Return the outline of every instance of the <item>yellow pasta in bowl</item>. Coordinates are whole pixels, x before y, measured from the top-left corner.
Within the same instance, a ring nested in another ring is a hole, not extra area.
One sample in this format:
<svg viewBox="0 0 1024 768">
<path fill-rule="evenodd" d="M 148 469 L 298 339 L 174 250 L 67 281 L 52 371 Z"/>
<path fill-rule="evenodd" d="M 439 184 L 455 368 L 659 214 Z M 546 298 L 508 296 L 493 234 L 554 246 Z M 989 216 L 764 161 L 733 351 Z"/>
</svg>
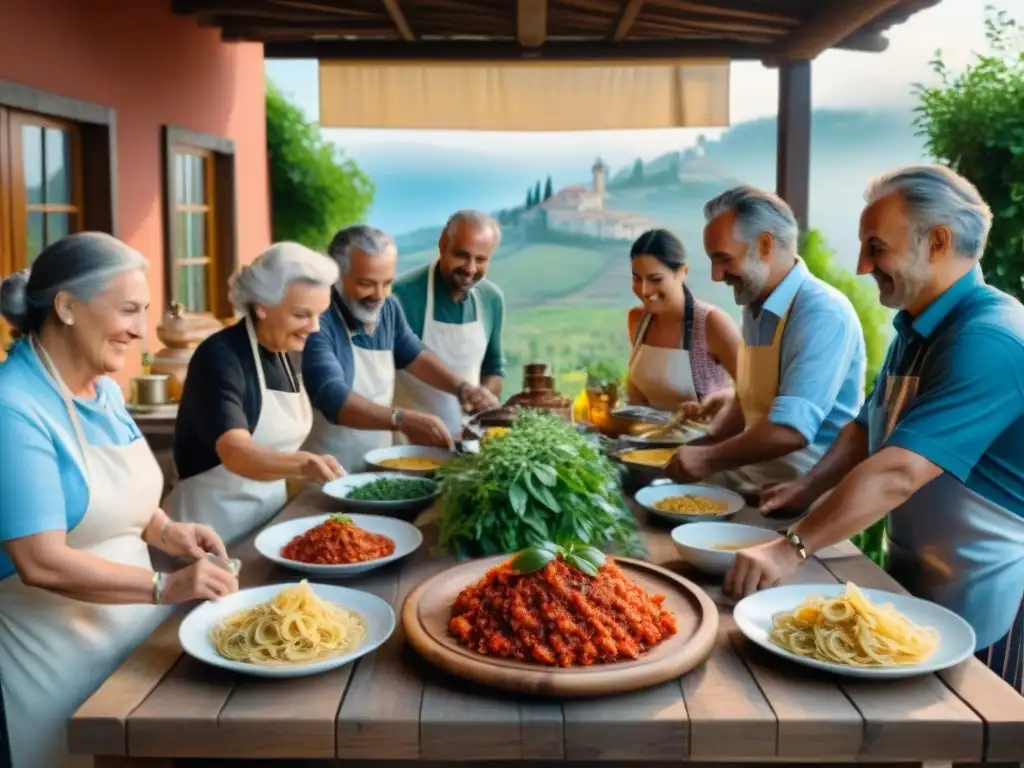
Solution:
<svg viewBox="0 0 1024 768">
<path fill-rule="evenodd" d="M 934 628 L 915 625 L 891 604 L 875 605 L 853 582 L 847 582 L 844 593 L 832 598 L 810 596 L 792 610 L 775 614 L 769 637 L 772 642 L 794 654 L 845 666 L 866 667 L 894 667 L 920 664 L 929 658 L 939 646 L 939 634 Z"/>
<path fill-rule="evenodd" d="M 437 469 L 445 463 L 437 458 L 429 457 L 398 457 L 382 460 L 379 465 L 383 468 L 398 471 L 432 471 Z"/>
<path fill-rule="evenodd" d="M 640 449 L 623 451 L 618 456 L 621 461 L 631 464 L 637 464 L 650 467 L 665 467 L 671 459 L 675 451 L 670 449 Z"/>
<path fill-rule="evenodd" d="M 654 503 L 654 507 L 657 511 L 672 515 L 715 516 L 723 514 L 730 510 L 730 506 L 726 501 L 705 496 L 686 494 L 688 495 L 671 496 L 660 500 Z"/>
</svg>

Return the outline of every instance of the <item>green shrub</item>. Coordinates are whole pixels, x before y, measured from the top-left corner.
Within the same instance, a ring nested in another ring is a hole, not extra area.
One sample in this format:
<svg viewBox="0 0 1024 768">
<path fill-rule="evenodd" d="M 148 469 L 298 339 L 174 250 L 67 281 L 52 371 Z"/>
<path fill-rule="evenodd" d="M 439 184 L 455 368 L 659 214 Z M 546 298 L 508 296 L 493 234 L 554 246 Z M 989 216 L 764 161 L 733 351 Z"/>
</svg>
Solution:
<svg viewBox="0 0 1024 768">
<path fill-rule="evenodd" d="M 339 228 L 362 221 L 373 200 L 374 185 L 353 160 L 344 158 L 340 149 L 330 142 L 323 139 L 318 124 L 308 121 L 298 107 L 290 103 L 274 85 L 268 82 L 266 98 L 267 143 L 271 198 L 272 236 L 274 241 L 288 240 L 298 242 L 315 249 L 324 250 Z"/>
</svg>

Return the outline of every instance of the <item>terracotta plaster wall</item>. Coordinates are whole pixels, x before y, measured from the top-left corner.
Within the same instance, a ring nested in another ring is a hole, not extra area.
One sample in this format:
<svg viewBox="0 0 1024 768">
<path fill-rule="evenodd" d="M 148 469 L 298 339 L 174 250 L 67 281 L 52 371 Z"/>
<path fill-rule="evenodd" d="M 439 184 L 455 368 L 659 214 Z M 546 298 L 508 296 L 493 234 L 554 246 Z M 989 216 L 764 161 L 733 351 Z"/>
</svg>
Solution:
<svg viewBox="0 0 1024 768">
<path fill-rule="evenodd" d="M 247 263 L 270 243 L 270 222 L 266 154 L 263 53 L 261 44 L 221 42 L 218 30 L 199 27 L 194 18 L 172 15 L 170 0 L 5 0 L 0 8 L 0 78 L 115 109 L 117 142 L 117 205 L 119 237 L 149 256 L 153 302 L 149 314 L 149 349 L 154 352 L 161 346 L 154 332 L 164 308 L 164 265 L 161 163 L 161 127 L 166 124 L 231 138 L 236 148 L 237 242 L 240 263 Z M 139 370 L 135 360 L 119 378 L 124 385 Z"/>
</svg>

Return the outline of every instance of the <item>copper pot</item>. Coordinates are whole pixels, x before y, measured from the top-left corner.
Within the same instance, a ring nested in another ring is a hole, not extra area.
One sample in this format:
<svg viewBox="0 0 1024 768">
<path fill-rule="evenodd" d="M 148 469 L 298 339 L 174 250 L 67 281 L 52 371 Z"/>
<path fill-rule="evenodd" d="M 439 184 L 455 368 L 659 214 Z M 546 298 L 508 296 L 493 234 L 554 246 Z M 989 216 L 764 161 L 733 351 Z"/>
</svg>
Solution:
<svg viewBox="0 0 1024 768">
<path fill-rule="evenodd" d="M 168 402 L 168 384 L 169 376 L 158 374 L 154 375 L 139 376 L 132 379 L 132 402 L 137 405 L 146 406 L 153 406 L 162 405 Z"/>
</svg>

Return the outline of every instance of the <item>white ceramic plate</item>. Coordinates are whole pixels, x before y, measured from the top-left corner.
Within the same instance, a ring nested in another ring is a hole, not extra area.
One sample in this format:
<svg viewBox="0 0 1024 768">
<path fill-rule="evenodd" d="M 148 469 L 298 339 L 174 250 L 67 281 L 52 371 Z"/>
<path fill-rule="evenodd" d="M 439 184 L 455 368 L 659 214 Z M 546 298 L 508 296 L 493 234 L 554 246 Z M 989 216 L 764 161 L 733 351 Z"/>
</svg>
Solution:
<svg viewBox="0 0 1024 768">
<path fill-rule="evenodd" d="M 296 583 L 270 585 L 244 590 L 214 602 L 203 603 L 189 613 L 179 626 L 179 640 L 184 651 L 199 661 L 239 673 L 262 677 L 285 678 L 303 677 L 321 673 L 343 666 L 375 650 L 391 636 L 396 626 L 395 614 L 388 603 L 373 594 L 334 585 L 313 584 L 309 585 L 319 597 L 361 615 L 367 623 L 366 635 L 359 644 L 348 652 L 317 661 L 293 665 L 244 663 L 226 659 L 218 654 L 210 636 L 217 623 L 237 612 L 271 600 L 283 589 L 296 586 Z"/>
<path fill-rule="evenodd" d="M 779 535 L 774 531 L 756 526 L 728 522 L 710 521 L 703 521 L 680 525 L 672 530 L 671 537 L 681 558 L 706 573 L 717 576 L 724 576 L 735 558 L 735 549 L 722 549 L 722 547 L 732 547 L 741 548 L 770 541 Z"/>
<path fill-rule="evenodd" d="M 704 484 L 683 484 L 659 483 L 643 488 L 634 495 L 636 501 L 653 515 L 672 522 L 711 521 L 727 519 L 743 509 L 746 503 L 742 496 L 721 487 Z M 654 508 L 656 503 L 670 497 L 687 496 L 701 496 L 726 503 L 728 507 L 724 512 L 712 515 L 687 515 L 667 513 Z"/>
<path fill-rule="evenodd" d="M 773 588 L 754 593 L 736 604 L 733 614 L 739 628 L 747 638 L 776 655 L 802 665 L 846 676 L 862 678 L 902 678 L 939 671 L 958 664 L 974 654 L 976 638 L 972 627 L 959 616 L 938 605 L 922 599 L 871 589 L 861 590 L 876 606 L 891 602 L 912 624 L 936 628 L 940 636 L 940 645 L 930 658 L 917 665 L 882 668 L 854 667 L 798 656 L 769 641 L 772 618 L 777 612 L 790 611 L 810 596 L 834 597 L 845 592 L 845 584 L 800 584 Z"/>
<path fill-rule="evenodd" d="M 428 478 L 412 478 L 408 475 L 397 472 L 365 472 L 348 475 L 327 483 L 322 488 L 323 493 L 340 501 L 343 508 L 352 512 L 368 514 L 402 515 L 407 518 L 431 505 L 440 493 L 436 483 Z M 357 500 L 349 498 L 354 489 L 380 479 L 389 478 L 407 480 L 414 479 L 430 486 L 428 493 L 423 496 L 411 499 L 384 501 Z"/>
<path fill-rule="evenodd" d="M 424 539 L 420 530 L 410 523 L 390 517 L 354 514 L 348 515 L 357 526 L 371 532 L 387 536 L 395 542 L 395 551 L 389 556 L 359 563 L 329 565 L 302 563 L 281 557 L 281 550 L 295 537 L 326 521 L 331 515 L 325 514 L 284 521 L 268 527 L 257 536 L 254 543 L 256 549 L 264 557 L 281 566 L 324 578 L 338 578 L 352 576 L 370 571 L 406 556 L 418 549 Z"/>
<path fill-rule="evenodd" d="M 418 458 L 435 458 L 442 462 L 446 462 L 458 456 L 455 452 L 440 448 L 410 445 L 397 445 L 379 449 L 366 453 L 363 460 L 369 468 L 385 472 L 394 472 L 406 475 L 429 477 L 433 475 L 436 470 L 401 470 L 380 465 L 380 462 L 390 459 L 417 457 Z"/>
</svg>

